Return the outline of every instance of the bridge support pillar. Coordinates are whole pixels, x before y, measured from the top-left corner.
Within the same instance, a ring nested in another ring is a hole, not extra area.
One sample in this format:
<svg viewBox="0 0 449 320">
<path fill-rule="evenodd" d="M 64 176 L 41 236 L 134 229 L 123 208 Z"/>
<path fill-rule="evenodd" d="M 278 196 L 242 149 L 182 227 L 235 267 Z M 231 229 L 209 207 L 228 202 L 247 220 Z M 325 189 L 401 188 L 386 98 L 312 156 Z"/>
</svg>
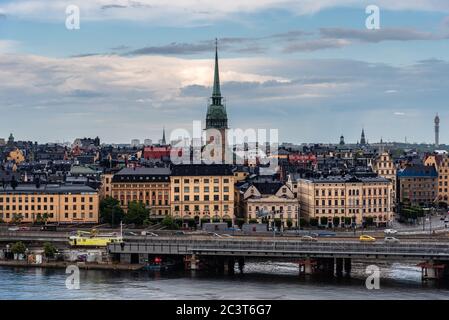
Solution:
<svg viewBox="0 0 449 320">
<path fill-rule="evenodd" d="M 335 265 L 336 273 L 335 273 L 337 277 L 342 277 L 343 275 L 343 258 L 335 258 Z"/>
<path fill-rule="evenodd" d="M 224 265 L 224 268 L 225 274 L 232 275 L 234 275 L 235 271 L 234 269 L 235 267 L 235 259 L 233 258 L 228 258 Z"/>
<path fill-rule="evenodd" d="M 239 270 L 241 274 L 243 273 L 244 269 L 245 262 L 244 261 L 244 257 L 239 257 L 238 260 L 238 264 Z"/>
<path fill-rule="evenodd" d="M 352 267 L 352 263 L 351 259 L 347 258 L 345 258 L 344 261 L 344 271 L 346 276 L 349 277 L 351 272 Z"/>
<path fill-rule="evenodd" d="M 187 270 L 199 270 L 199 262 L 200 262 L 197 256 L 198 255 L 193 254 L 191 255 L 186 257 L 185 260 L 185 266 Z"/>
<path fill-rule="evenodd" d="M 329 275 L 334 276 L 334 269 L 335 265 L 334 262 L 334 258 L 319 258 L 318 260 L 317 258 L 318 269 L 321 273 L 325 275 Z"/>
<path fill-rule="evenodd" d="M 422 280 L 430 280 L 441 279 L 443 278 L 445 274 L 445 270 L 448 266 L 445 264 L 432 260 L 428 260 L 428 261 L 418 264 L 418 266 L 420 266 L 422 270 Z"/>
<path fill-rule="evenodd" d="M 311 275 L 315 273 L 317 264 L 316 261 L 309 258 L 308 259 L 300 260 L 299 263 L 299 274 L 302 275 Z"/>
</svg>

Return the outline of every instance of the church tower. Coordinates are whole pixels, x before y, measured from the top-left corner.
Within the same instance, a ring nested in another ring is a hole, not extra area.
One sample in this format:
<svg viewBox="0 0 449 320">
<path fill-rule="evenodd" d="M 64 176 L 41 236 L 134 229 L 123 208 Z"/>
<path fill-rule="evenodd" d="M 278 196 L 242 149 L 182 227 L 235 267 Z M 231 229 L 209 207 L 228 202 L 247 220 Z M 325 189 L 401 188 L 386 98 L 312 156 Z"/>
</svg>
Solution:
<svg viewBox="0 0 449 320">
<path fill-rule="evenodd" d="M 228 126 L 226 107 L 223 102 L 223 98 L 221 94 L 219 77 L 218 54 L 218 45 L 216 39 L 215 54 L 215 60 L 214 79 L 212 96 L 207 110 L 206 121 L 206 141 L 207 143 L 206 148 L 211 151 L 206 152 L 206 156 L 210 159 L 214 159 L 218 162 L 224 162 L 226 154 L 226 137 Z"/>
<path fill-rule="evenodd" d="M 363 128 L 362 130 L 360 144 L 363 146 L 367 144 L 364 130 Z"/>
</svg>

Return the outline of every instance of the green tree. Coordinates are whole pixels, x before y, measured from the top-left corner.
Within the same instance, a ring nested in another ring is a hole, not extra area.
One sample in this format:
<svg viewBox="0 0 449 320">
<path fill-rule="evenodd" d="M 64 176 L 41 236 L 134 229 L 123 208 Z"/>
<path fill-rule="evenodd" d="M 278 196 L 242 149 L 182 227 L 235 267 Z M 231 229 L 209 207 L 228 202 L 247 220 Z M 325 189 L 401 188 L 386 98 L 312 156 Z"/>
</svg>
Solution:
<svg viewBox="0 0 449 320">
<path fill-rule="evenodd" d="M 320 220 L 320 224 L 322 225 L 326 225 L 327 227 L 328 222 L 328 218 L 326 217 L 321 217 Z"/>
<path fill-rule="evenodd" d="M 316 227 L 318 224 L 318 218 L 311 218 L 309 219 L 309 223 L 312 227 Z"/>
<path fill-rule="evenodd" d="M 166 215 L 162 221 L 161 224 L 166 227 L 166 228 L 170 230 L 174 230 L 178 229 L 178 226 L 176 222 L 171 216 L 167 215 Z"/>
<path fill-rule="evenodd" d="M 252 224 L 258 223 L 258 220 L 253 218 L 249 220 L 249 223 Z"/>
<path fill-rule="evenodd" d="M 43 246 L 44 252 L 45 257 L 49 258 L 53 258 L 55 255 L 57 251 L 56 247 L 51 243 L 49 242 L 45 242 Z"/>
<path fill-rule="evenodd" d="M 293 226 L 293 222 L 291 218 L 288 218 L 286 224 L 287 222 L 287 227 L 290 228 Z"/>
<path fill-rule="evenodd" d="M 135 201 L 129 202 L 127 214 L 124 215 L 123 220 L 124 223 L 129 224 L 143 225 L 144 221 L 149 217 L 149 213 L 148 209 L 146 209 L 143 203 Z"/>
<path fill-rule="evenodd" d="M 275 225 L 279 230 L 281 227 L 282 222 L 280 218 L 275 218 L 274 221 Z"/>
<path fill-rule="evenodd" d="M 344 219 L 345 225 L 351 225 L 352 219 L 349 217 L 345 217 Z"/>
<path fill-rule="evenodd" d="M 340 225 L 340 217 L 334 217 L 333 220 L 333 225 L 336 227 Z"/>
<path fill-rule="evenodd" d="M 117 225 L 123 219 L 124 213 L 123 209 L 121 208 L 120 203 L 118 200 L 111 197 L 107 197 L 103 199 L 102 199 L 100 203 L 99 209 L 100 217 L 101 222 L 106 223 L 108 223 L 112 225 Z"/>
<path fill-rule="evenodd" d="M 22 214 L 18 214 L 14 213 L 12 217 L 11 222 L 14 224 L 19 224 L 21 223 L 23 219 L 23 215 Z"/>
<path fill-rule="evenodd" d="M 26 251 L 26 247 L 23 242 L 19 242 L 21 241 L 14 243 L 11 248 L 11 252 L 14 254 L 24 254 Z"/>
</svg>

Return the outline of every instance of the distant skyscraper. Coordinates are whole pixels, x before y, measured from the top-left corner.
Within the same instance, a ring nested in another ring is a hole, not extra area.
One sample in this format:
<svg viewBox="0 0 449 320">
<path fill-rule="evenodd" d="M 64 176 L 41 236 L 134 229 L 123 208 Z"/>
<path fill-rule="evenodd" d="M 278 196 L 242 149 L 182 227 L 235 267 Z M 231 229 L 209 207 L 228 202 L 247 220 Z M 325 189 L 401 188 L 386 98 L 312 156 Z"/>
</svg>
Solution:
<svg viewBox="0 0 449 320">
<path fill-rule="evenodd" d="M 440 119 L 438 113 L 437 114 L 434 121 L 435 125 L 435 147 L 439 148 L 439 131 Z"/>
</svg>

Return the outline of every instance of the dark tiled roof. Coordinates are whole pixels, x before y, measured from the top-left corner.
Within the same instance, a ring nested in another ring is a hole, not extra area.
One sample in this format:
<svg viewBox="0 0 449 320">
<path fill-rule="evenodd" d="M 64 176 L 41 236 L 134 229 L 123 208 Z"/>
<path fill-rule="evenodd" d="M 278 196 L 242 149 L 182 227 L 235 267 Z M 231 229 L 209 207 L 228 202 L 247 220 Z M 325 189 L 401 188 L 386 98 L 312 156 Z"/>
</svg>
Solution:
<svg viewBox="0 0 449 320">
<path fill-rule="evenodd" d="M 263 182 L 257 183 L 258 182 L 251 184 L 256 187 L 259 192 L 263 195 L 274 195 L 284 184 L 280 182 Z"/>
<path fill-rule="evenodd" d="M 437 178 L 438 174 L 434 166 L 416 165 L 412 165 L 398 171 L 398 177 L 401 178 Z"/>
<path fill-rule="evenodd" d="M 35 193 L 40 194 L 66 194 L 70 193 L 74 194 L 85 193 L 89 193 L 96 192 L 96 190 L 88 186 L 84 185 L 64 185 L 46 184 L 42 184 L 38 189 L 35 184 L 19 184 L 14 191 L 9 184 L 6 188 L 0 187 L 0 194 L 4 193 L 23 194 L 31 194 Z"/>
<path fill-rule="evenodd" d="M 168 182 L 171 172 L 170 168 L 166 167 L 154 167 L 150 168 L 143 167 L 139 168 L 125 168 L 116 173 L 113 177 L 112 182 L 124 182 L 128 181 L 141 182 Z"/>
<path fill-rule="evenodd" d="M 187 164 L 185 165 L 175 165 L 172 170 L 172 176 L 233 176 L 232 167 L 228 165 L 218 164 Z"/>
<path fill-rule="evenodd" d="M 356 183 L 373 182 L 371 183 L 378 182 L 382 183 L 389 182 L 390 182 L 390 180 L 379 176 L 373 177 L 358 177 L 350 175 L 340 176 L 342 175 L 337 175 L 335 176 L 331 176 L 315 178 L 306 179 L 304 180 L 309 180 L 315 183 Z"/>
</svg>

